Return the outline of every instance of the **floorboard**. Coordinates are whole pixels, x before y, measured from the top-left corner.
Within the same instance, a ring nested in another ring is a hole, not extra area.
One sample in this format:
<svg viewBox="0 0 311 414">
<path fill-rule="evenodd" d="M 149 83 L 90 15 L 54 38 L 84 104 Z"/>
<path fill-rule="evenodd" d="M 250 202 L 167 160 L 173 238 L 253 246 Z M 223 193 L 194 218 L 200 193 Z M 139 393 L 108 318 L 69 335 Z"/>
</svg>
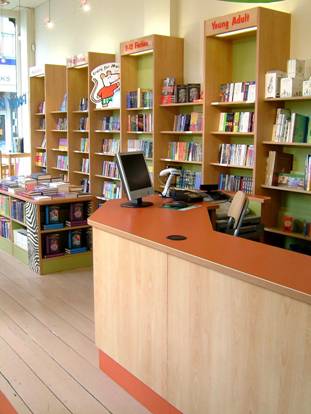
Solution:
<svg viewBox="0 0 311 414">
<path fill-rule="evenodd" d="M 30 271 L 27 267 L 8 255 L 0 252 L 0 389 L 20 414 L 56 414 L 60 413 L 93 414 L 148 414 L 149 412 L 139 404 L 98 368 L 98 351 L 94 343 L 93 300 L 92 274 L 90 270 L 84 270 L 44 276 L 39 276 Z"/>
</svg>

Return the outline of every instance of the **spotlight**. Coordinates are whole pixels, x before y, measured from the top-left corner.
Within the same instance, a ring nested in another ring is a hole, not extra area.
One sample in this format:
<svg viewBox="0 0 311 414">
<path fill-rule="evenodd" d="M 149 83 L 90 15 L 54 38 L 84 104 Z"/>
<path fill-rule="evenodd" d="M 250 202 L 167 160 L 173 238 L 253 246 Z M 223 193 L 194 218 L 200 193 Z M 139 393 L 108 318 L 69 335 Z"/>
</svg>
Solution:
<svg viewBox="0 0 311 414">
<path fill-rule="evenodd" d="M 47 18 L 45 21 L 45 24 L 48 29 L 52 29 L 54 27 L 54 23 L 51 19 L 50 21 L 50 18 Z"/>
</svg>

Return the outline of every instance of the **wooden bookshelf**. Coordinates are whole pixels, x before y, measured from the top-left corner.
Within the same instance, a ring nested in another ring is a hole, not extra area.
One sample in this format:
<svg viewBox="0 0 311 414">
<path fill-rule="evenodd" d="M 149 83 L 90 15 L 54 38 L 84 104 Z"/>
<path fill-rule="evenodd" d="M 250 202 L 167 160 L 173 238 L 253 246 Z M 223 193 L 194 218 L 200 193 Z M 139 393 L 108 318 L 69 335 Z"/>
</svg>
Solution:
<svg viewBox="0 0 311 414">
<path fill-rule="evenodd" d="M 145 139 L 152 142 L 153 150 L 153 156 L 148 162 L 148 166 L 154 177 L 154 183 L 156 190 L 160 187 L 159 173 L 165 166 L 163 159 L 167 156 L 167 147 L 168 139 L 160 131 L 172 129 L 171 113 L 160 105 L 161 101 L 161 91 L 163 79 L 169 76 L 175 77 L 178 84 L 183 83 L 183 39 L 172 37 L 156 35 L 152 35 L 143 38 L 137 39 L 127 42 L 121 43 L 121 74 L 122 78 L 121 87 L 121 150 L 128 151 L 128 139 Z M 140 111 L 152 114 L 154 127 L 152 132 L 140 132 L 128 131 L 128 115 L 136 111 Z M 153 108 L 127 108 L 127 93 L 139 89 L 137 88 L 150 89 L 153 91 Z M 144 50 L 145 54 L 137 54 L 127 46 L 135 43 L 135 42 L 147 44 Z"/>
<path fill-rule="evenodd" d="M 248 21 L 240 24 L 235 29 L 249 29 L 249 33 L 244 33 L 242 37 L 238 30 L 234 32 L 235 28 L 231 27 L 231 22 L 226 29 L 223 25 L 215 26 L 214 22 L 232 21 L 232 19 L 240 13 L 234 13 L 205 21 L 204 34 L 204 117 L 205 121 L 203 136 L 204 147 L 203 152 L 204 165 L 203 170 L 203 182 L 210 184 L 218 182 L 220 173 L 226 173 L 225 168 L 244 168 L 230 165 L 225 167 L 219 163 L 219 147 L 224 141 L 229 143 L 253 145 L 255 153 L 255 168 L 244 167 L 246 177 L 252 176 L 253 181 L 252 194 L 264 194 L 262 186 L 265 180 L 266 158 L 268 150 L 263 143 L 272 134 L 272 125 L 275 114 L 271 107 L 271 103 L 265 101 L 264 93 L 265 87 L 265 72 L 274 68 L 284 69 L 289 57 L 290 47 L 290 14 L 260 7 L 242 11 L 248 15 Z M 239 111 L 254 111 L 255 120 L 253 132 L 246 133 L 218 132 L 220 112 L 235 112 Z M 256 97 L 255 102 L 221 102 L 219 98 L 220 94 L 220 85 L 229 82 L 242 82 L 244 81 L 256 81 Z M 275 49 L 279 53 L 274 53 Z"/>
</svg>

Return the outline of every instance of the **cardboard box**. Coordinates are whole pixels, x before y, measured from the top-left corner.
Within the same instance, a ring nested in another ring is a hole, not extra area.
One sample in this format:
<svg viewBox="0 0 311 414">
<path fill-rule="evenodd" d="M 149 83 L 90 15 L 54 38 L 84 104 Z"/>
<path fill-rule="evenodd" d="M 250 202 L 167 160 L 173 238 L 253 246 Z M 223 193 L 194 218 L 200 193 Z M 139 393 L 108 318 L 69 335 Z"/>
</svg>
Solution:
<svg viewBox="0 0 311 414">
<path fill-rule="evenodd" d="M 291 59 L 289 59 L 287 65 L 287 76 L 290 78 L 298 78 L 296 77 L 304 78 L 305 74 L 305 60 Z"/>
<path fill-rule="evenodd" d="M 311 96 L 311 79 L 307 80 L 306 79 L 303 83 L 303 87 L 302 94 L 304 96 Z"/>
</svg>

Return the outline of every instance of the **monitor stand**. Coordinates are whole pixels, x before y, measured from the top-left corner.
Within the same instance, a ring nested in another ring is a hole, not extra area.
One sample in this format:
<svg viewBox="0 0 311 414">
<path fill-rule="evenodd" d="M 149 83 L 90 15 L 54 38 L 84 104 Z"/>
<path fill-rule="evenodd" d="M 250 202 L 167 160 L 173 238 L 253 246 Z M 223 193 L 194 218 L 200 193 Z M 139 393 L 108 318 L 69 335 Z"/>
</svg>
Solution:
<svg viewBox="0 0 311 414">
<path fill-rule="evenodd" d="M 142 201 L 142 198 L 137 198 L 136 200 L 127 202 L 121 204 L 121 207 L 132 208 L 141 208 L 151 206 L 154 204 L 152 202 Z"/>
</svg>

